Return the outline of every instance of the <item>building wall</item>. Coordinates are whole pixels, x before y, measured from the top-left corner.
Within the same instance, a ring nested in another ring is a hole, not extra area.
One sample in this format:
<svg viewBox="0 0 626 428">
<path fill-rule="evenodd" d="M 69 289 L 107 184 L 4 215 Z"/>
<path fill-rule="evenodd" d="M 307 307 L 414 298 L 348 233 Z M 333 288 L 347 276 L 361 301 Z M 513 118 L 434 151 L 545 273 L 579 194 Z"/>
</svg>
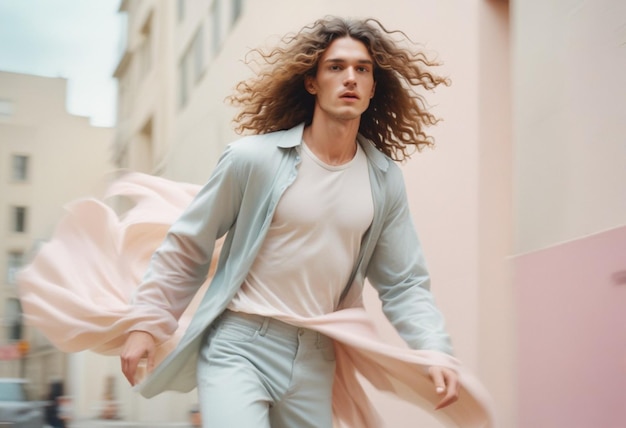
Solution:
<svg viewBox="0 0 626 428">
<path fill-rule="evenodd" d="M 626 4 L 619 0 L 603 0 L 592 2 L 556 0 L 546 1 L 514 2 L 513 12 L 515 181 L 514 195 L 515 207 L 513 272 L 519 335 L 517 339 L 518 361 L 519 428 L 564 426 L 579 428 L 594 426 L 615 427 L 626 425 L 623 396 L 626 350 L 626 317 L 623 307 L 625 286 L 617 279 L 626 267 L 624 256 L 626 205 L 626 140 L 626 123 L 623 119 L 626 111 Z"/>
<path fill-rule="evenodd" d="M 478 101 L 478 162 L 477 220 L 476 241 L 479 249 L 477 257 L 478 275 L 477 315 L 478 319 L 478 372 L 494 397 L 498 414 L 497 427 L 516 427 L 516 402 L 515 375 L 518 362 L 516 344 L 515 318 L 511 271 L 508 257 L 512 252 L 512 233 L 513 211 L 512 189 L 513 181 L 512 103 L 511 84 L 510 9 L 507 1 L 491 0 L 479 2 L 479 64 Z"/>
<path fill-rule="evenodd" d="M 517 2 L 514 9 L 515 23 L 514 61 L 515 67 L 515 136 L 516 206 L 515 253 L 523 253 L 623 225 L 626 217 L 626 200 L 624 196 L 626 145 L 624 140 L 626 101 L 626 56 L 624 52 L 626 40 L 626 3 L 618 0 L 602 0 L 594 2 L 572 2 L 564 0 L 538 1 Z"/>
<path fill-rule="evenodd" d="M 626 226 L 617 228 L 524 254 L 515 258 L 516 300 L 521 311 L 518 340 L 519 356 L 519 427 L 570 427 L 574 428 L 603 427 L 617 428 L 626 425 L 626 411 L 623 390 L 626 383 L 626 317 L 624 313 L 624 301 L 626 297 L 626 265 L 623 258 L 626 253 Z"/>
<path fill-rule="evenodd" d="M 68 114 L 65 106 L 66 80 L 58 78 L 49 78 L 0 71 L 0 101 L 12 107 L 0 119 L 0 275 L 0 318 L 5 320 L 5 300 L 18 297 L 15 285 L 7 283 L 7 254 L 11 251 L 24 252 L 24 262 L 36 251 L 38 243 L 48 239 L 63 212 L 63 205 L 76 198 L 95 194 L 103 187 L 105 174 L 111 170 L 110 154 L 110 143 L 114 135 L 110 128 L 97 128 L 90 125 L 88 119 Z M 1 361 L 0 374 L 12 376 L 26 375 L 33 383 L 35 396 L 40 396 L 49 380 L 66 377 L 67 371 L 65 356 L 52 348 L 49 342 L 32 330 L 26 329 L 23 336 L 29 343 L 30 350 L 24 362 Z M 22 233 L 10 232 L 11 220 L 9 206 L 18 205 L 27 207 L 26 230 Z M 12 179 L 12 158 L 14 154 L 25 155 L 29 159 L 27 177 L 25 181 L 18 182 Z M 9 341 L 4 327 L 0 332 L 0 347 Z"/>
</svg>

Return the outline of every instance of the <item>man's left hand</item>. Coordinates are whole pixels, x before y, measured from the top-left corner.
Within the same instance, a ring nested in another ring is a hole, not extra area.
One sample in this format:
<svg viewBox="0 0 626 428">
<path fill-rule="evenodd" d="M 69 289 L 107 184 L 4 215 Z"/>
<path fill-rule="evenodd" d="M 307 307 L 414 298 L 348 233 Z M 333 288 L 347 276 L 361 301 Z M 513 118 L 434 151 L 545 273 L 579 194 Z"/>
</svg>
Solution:
<svg viewBox="0 0 626 428">
<path fill-rule="evenodd" d="M 442 366 L 431 366 L 428 371 L 430 377 L 434 384 L 437 394 L 443 396 L 439 403 L 437 405 L 435 409 L 436 410 L 443 408 L 457 401 L 459 394 L 460 386 L 457 373 L 453 370 Z"/>
</svg>

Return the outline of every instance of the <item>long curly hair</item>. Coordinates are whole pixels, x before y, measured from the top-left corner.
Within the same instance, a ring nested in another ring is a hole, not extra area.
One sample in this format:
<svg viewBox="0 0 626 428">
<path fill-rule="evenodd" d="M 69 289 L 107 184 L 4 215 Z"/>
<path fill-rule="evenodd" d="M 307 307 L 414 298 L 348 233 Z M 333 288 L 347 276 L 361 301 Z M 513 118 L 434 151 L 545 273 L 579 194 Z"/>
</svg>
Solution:
<svg viewBox="0 0 626 428">
<path fill-rule="evenodd" d="M 237 133 L 253 132 L 261 134 L 290 128 L 300 123 L 311 124 L 315 105 L 315 97 L 305 90 L 305 76 L 316 76 L 318 63 L 325 50 L 335 39 L 348 37 L 361 41 L 367 48 L 374 61 L 374 79 L 376 83 L 376 90 L 368 108 L 361 116 L 359 133 L 372 141 L 380 151 L 397 161 L 402 161 L 415 152 L 434 144 L 433 138 L 424 132 L 425 127 L 435 124 L 440 120 L 429 111 L 424 97 L 414 91 L 415 86 L 430 90 L 441 84 L 449 85 L 449 80 L 432 72 L 430 68 L 440 64 L 428 59 L 425 53 L 415 48 L 415 44 L 402 31 L 389 31 L 376 19 L 355 20 L 336 17 L 326 17 L 306 26 L 296 33 L 285 35 L 278 46 L 267 53 L 258 48 L 250 51 L 254 59 L 246 58 L 247 63 L 259 66 L 256 76 L 238 83 L 234 93 L 226 99 L 241 109 L 234 119 Z M 405 42 L 405 47 L 400 46 L 400 41 L 393 40 L 396 35 Z"/>
</svg>

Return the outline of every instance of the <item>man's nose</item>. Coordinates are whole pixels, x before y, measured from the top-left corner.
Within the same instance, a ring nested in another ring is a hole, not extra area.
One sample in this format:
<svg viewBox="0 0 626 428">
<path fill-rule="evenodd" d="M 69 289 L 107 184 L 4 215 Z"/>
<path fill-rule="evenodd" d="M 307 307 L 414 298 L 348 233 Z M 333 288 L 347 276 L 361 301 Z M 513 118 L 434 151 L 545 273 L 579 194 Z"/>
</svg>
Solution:
<svg viewBox="0 0 626 428">
<path fill-rule="evenodd" d="M 347 67 L 346 69 L 346 73 L 344 81 L 344 84 L 348 85 L 353 84 L 356 82 L 355 76 L 356 76 L 355 70 L 351 67 Z"/>
</svg>

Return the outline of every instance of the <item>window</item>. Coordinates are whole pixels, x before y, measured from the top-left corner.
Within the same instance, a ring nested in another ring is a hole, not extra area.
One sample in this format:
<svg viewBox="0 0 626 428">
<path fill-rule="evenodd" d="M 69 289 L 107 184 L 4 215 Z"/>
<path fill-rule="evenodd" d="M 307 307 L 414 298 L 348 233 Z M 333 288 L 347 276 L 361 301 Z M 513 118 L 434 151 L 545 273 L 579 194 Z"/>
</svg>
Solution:
<svg viewBox="0 0 626 428">
<path fill-rule="evenodd" d="M 211 9 L 210 21 L 211 25 L 211 45 L 212 53 L 215 57 L 221 46 L 222 42 L 221 7 L 221 0 L 214 0 Z"/>
<path fill-rule="evenodd" d="M 240 16 L 242 11 L 242 4 L 243 0 L 231 0 L 232 11 L 231 24 L 233 25 L 236 23 Z"/>
<path fill-rule="evenodd" d="M 194 36 L 191 47 L 191 53 L 193 56 L 193 65 L 194 63 L 193 71 L 194 73 L 193 80 L 196 84 L 201 77 L 204 71 L 205 61 L 204 62 L 203 39 L 203 27 L 201 26 L 198 30 Z"/>
<path fill-rule="evenodd" d="M 177 3 L 177 18 L 179 22 L 183 21 L 185 16 L 185 1 L 187 0 L 178 0 Z"/>
<path fill-rule="evenodd" d="M 153 119 L 150 117 L 144 125 L 133 143 L 133 154 L 132 158 L 134 158 L 133 169 L 140 172 L 148 173 L 152 173 L 154 168 L 153 131 Z"/>
<path fill-rule="evenodd" d="M 5 314 L 5 320 L 8 330 L 7 334 L 9 341 L 18 341 L 22 339 L 22 309 L 19 300 L 14 298 L 6 299 Z"/>
<path fill-rule="evenodd" d="M 143 77 L 150 71 L 152 64 L 152 13 L 147 18 L 142 28 L 141 32 L 143 40 L 139 47 L 138 54 L 140 75 Z"/>
<path fill-rule="evenodd" d="M 14 206 L 12 214 L 12 231 L 21 233 L 26 231 L 27 213 L 27 208 L 22 206 Z"/>
<path fill-rule="evenodd" d="M 182 108 L 186 106 L 188 100 L 189 94 L 188 69 L 186 55 L 184 55 L 179 64 L 179 107 Z"/>
<path fill-rule="evenodd" d="M 13 170 L 12 176 L 13 180 L 18 181 L 26 181 L 28 178 L 28 171 L 29 157 L 24 155 L 13 155 L 12 160 L 12 172 Z"/>
<path fill-rule="evenodd" d="M 8 118 L 12 116 L 14 111 L 14 105 L 12 101 L 3 99 L 0 99 L 0 118 Z"/>
<path fill-rule="evenodd" d="M 23 252 L 19 251 L 10 251 L 7 255 L 7 282 L 10 284 L 16 284 L 16 277 L 19 270 L 22 267 L 23 263 L 24 256 Z"/>
<path fill-rule="evenodd" d="M 192 88 L 201 79 L 206 64 L 205 60 L 203 39 L 204 27 L 201 26 L 196 32 L 189 46 L 183 55 L 179 64 L 179 107 L 183 107 L 187 104 Z"/>
</svg>

